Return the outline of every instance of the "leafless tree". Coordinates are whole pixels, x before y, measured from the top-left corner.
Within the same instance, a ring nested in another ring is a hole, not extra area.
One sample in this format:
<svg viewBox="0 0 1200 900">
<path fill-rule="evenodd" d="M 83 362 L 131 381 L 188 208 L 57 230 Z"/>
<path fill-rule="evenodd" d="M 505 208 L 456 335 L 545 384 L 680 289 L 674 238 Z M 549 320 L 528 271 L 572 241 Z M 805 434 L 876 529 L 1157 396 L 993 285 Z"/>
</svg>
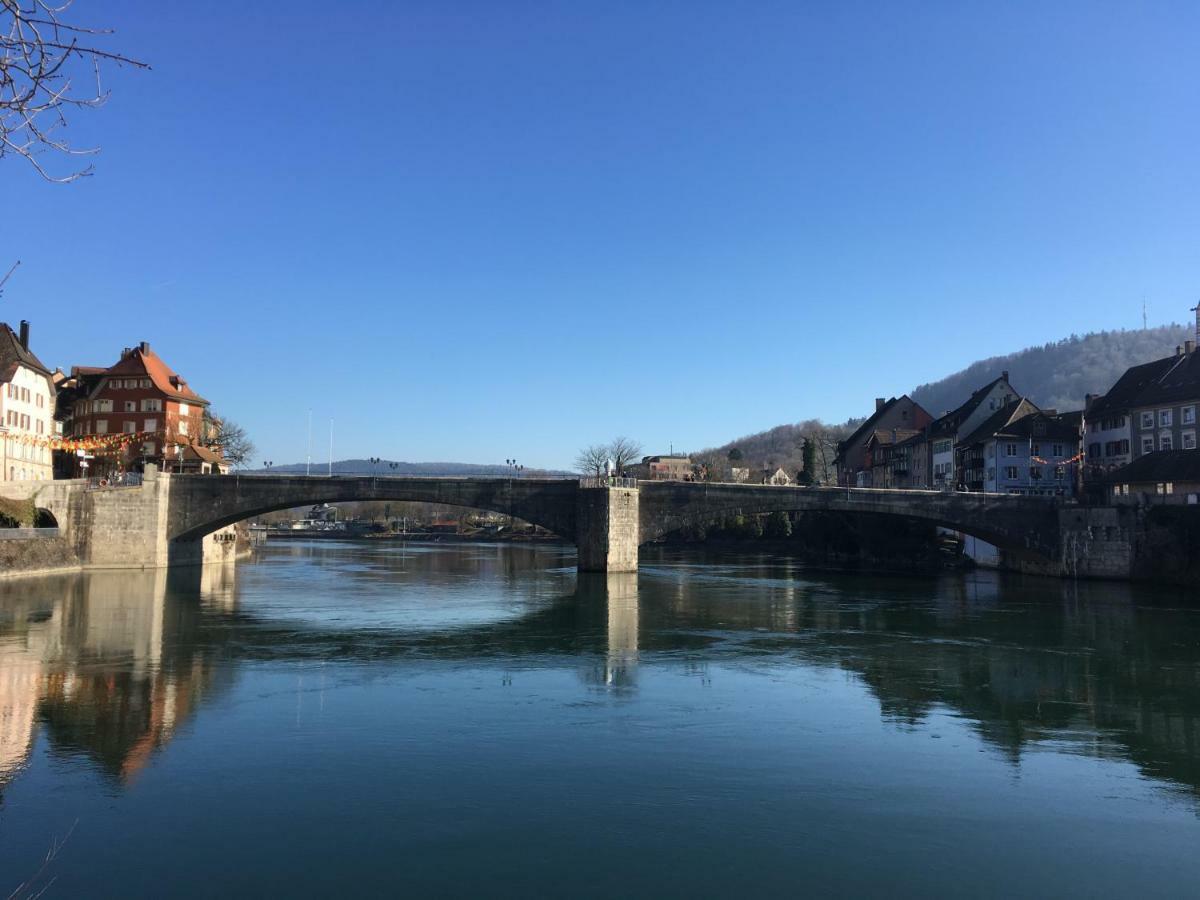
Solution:
<svg viewBox="0 0 1200 900">
<path fill-rule="evenodd" d="M 642 453 L 642 448 L 640 444 L 624 436 L 619 436 L 612 441 L 606 450 L 613 462 L 615 470 L 618 474 L 623 474 L 626 467 L 631 463 L 639 459 Z"/>
<path fill-rule="evenodd" d="M 110 95 L 101 82 L 101 64 L 125 65 L 148 70 L 147 64 L 97 46 L 112 31 L 71 25 L 61 19 L 74 0 L 0 0 L 0 160 L 9 155 L 25 158 L 42 177 L 51 182 L 64 183 L 92 174 L 92 164 L 57 177 L 38 158 L 47 151 L 72 158 L 97 154 L 99 147 L 73 148 L 63 133 L 68 124 L 67 113 L 75 109 L 100 107 Z M 86 83 L 86 88 L 78 88 L 75 82 L 77 77 Z"/>
<path fill-rule="evenodd" d="M 580 450 L 575 460 L 576 470 L 584 474 L 599 476 L 603 474 L 609 457 L 609 448 L 604 445 L 591 445 Z"/>
<path fill-rule="evenodd" d="M 217 416 L 206 411 L 204 419 L 204 440 L 207 445 L 217 450 L 237 468 L 242 468 L 251 461 L 256 449 L 243 427 L 227 418 Z"/>
</svg>

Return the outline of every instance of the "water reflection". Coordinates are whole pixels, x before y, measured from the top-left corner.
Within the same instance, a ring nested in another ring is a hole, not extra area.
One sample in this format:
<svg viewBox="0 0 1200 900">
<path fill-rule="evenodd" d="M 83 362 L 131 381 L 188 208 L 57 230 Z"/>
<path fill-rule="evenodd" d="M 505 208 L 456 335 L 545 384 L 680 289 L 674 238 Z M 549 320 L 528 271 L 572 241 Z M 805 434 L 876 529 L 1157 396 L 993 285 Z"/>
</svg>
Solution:
<svg viewBox="0 0 1200 900">
<path fill-rule="evenodd" d="M 143 768 L 154 750 L 169 741 L 176 727 L 218 685 L 220 669 L 212 664 L 211 649 L 198 635 L 198 619 L 207 610 L 229 612 L 234 602 L 232 573 L 219 567 L 187 574 L 182 585 L 164 571 L 105 573 L 6 582 L 0 588 L 0 787 L 14 777 L 29 756 L 39 724 L 43 725 L 56 752 L 82 753 L 117 781 L 127 781 Z"/>
<path fill-rule="evenodd" d="M 846 671 L 871 691 L 889 728 L 914 730 L 945 709 L 969 723 L 983 740 L 1016 765 L 1035 744 L 1065 753 L 1130 760 L 1151 776 L 1200 792 L 1200 614 L 1171 595 L 1116 584 L 1073 584 L 982 575 L 924 580 L 817 574 L 775 558 L 660 556 L 636 575 L 575 576 L 568 551 L 556 548 L 307 545 L 274 547 L 234 579 L 222 569 L 172 573 L 105 573 L 0 584 L 0 786 L 12 779 L 29 757 L 40 727 L 54 753 L 82 755 L 118 783 L 127 783 L 200 707 L 236 679 L 240 663 L 415 665 L 441 660 L 502 668 L 510 681 L 523 667 L 564 668 L 580 673 L 579 690 L 634 698 L 651 672 L 678 672 L 719 679 L 722 665 L 764 672 L 780 667 Z"/>
</svg>

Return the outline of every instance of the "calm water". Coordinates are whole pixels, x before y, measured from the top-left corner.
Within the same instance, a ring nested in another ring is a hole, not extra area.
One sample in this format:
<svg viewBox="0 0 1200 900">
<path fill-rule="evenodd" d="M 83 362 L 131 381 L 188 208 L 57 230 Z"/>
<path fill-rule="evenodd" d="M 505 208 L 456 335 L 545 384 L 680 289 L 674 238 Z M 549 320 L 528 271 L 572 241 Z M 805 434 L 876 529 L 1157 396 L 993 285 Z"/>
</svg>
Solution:
<svg viewBox="0 0 1200 900">
<path fill-rule="evenodd" d="M 1200 602 L 1165 591 L 976 575 L 926 579 L 837 575 L 808 571 L 776 557 L 666 553 L 646 560 L 638 576 L 576 576 L 566 548 L 397 545 L 275 544 L 229 573 L 122 573 L 0 583 L 0 898 L 29 880 L 19 896 L 88 897 L 303 895 L 799 896 L 805 893 L 1146 896 L 1195 896 L 1200 889 Z"/>
</svg>

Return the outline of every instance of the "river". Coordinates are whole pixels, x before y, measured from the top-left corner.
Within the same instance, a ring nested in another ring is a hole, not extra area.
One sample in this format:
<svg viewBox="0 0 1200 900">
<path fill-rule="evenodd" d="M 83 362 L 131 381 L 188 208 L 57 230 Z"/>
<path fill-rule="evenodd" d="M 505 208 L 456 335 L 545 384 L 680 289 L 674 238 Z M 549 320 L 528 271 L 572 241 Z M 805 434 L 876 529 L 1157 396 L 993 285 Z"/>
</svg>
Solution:
<svg viewBox="0 0 1200 900">
<path fill-rule="evenodd" d="M 576 576 L 570 547 L 316 542 L 269 545 L 232 571 L 108 572 L 0 583 L 0 897 L 73 897 L 429 895 L 671 896 L 932 895 L 1014 896 L 1194 896 L 1200 867 L 1200 602 L 1170 590 L 971 573 L 929 578 L 816 572 L 777 556 L 650 550 L 636 576 Z"/>
</svg>

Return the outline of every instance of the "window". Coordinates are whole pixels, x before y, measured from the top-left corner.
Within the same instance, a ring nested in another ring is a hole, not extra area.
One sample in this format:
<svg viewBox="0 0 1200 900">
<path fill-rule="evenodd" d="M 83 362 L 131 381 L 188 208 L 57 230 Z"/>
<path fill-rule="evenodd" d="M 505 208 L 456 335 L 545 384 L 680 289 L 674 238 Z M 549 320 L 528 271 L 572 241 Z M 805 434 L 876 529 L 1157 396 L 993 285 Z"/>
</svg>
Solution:
<svg viewBox="0 0 1200 900">
<path fill-rule="evenodd" d="M 155 398 L 150 399 L 143 399 L 141 402 L 141 410 L 144 412 L 162 412 L 162 400 Z"/>
<path fill-rule="evenodd" d="M 1154 412 L 1146 411 L 1141 413 L 1141 428 L 1146 429 L 1154 427 Z"/>
<path fill-rule="evenodd" d="M 181 419 L 178 424 L 178 432 L 180 435 L 187 436 L 189 432 L 188 433 L 189 422 L 185 419 Z"/>
<path fill-rule="evenodd" d="M 143 443 L 142 448 L 142 452 L 144 455 L 151 456 L 155 455 L 155 443 L 151 441 Z"/>
<path fill-rule="evenodd" d="M 38 434 L 44 434 L 44 423 L 40 418 L 36 423 L 36 430 Z"/>
<path fill-rule="evenodd" d="M 987 480 L 993 482 L 995 481 L 996 471 L 995 467 L 989 467 L 987 470 Z"/>
<path fill-rule="evenodd" d="M 123 424 L 123 431 L 128 434 L 132 434 L 136 432 L 136 421 L 125 421 Z"/>
<path fill-rule="evenodd" d="M 39 394 L 36 398 L 36 404 L 38 408 L 44 408 L 44 399 L 43 395 Z"/>
<path fill-rule="evenodd" d="M 123 402 L 123 408 L 125 412 L 136 412 L 137 408 L 137 401 L 127 400 Z"/>
<path fill-rule="evenodd" d="M 149 378 L 142 378 L 139 382 L 139 388 L 147 389 L 151 387 L 151 382 Z"/>
<path fill-rule="evenodd" d="M 1060 458 L 1064 456 L 1064 444 L 1052 444 L 1052 455 L 1055 457 Z"/>
<path fill-rule="evenodd" d="M 1154 441 L 1153 437 L 1144 437 L 1142 440 L 1142 453 L 1147 454 L 1154 451 Z"/>
<path fill-rule="evenodd" d="M 186 416 L 189 411 L 189 405 L 185 402 L 181 402 L 177 405 L 179 406 L 179 414 L 182 416 Z"/>
<path fill-rule="evenodd" d="M 1005 468 L 1005 478 L 1009 480 L 1018 480 L 1018 468 L 1014 466 L 1009 466 Z"/>
<path fill-rule="evenodd" d="M 1032 443 L 1031 446 L 1031 454 L 1034 456 L 1040 456 L 1041 452 L 1040 443 Z"/>
<path fill-rule="evenodd" d="M 1172 443 L 1172 435 L 1168 433 L 1160 434 L 1160 450 L 1169 450 L 1173 449 Z"/>
<path fill-rule="evenodd" d="M 1170 409 L 1158 410 L 1159 427 L 1169 427 L 1172 425 L 1173 415 L 1173 411 Z"/>
<path fill-rule="evenodd" d="M 1059 465 L 1055 467 L 1054 478 L 1058 481 L 1063 481 L 1065 478 L 1066 470 L 1065 466 Z"/>
<path fill-rule="evenodd" d="M 157 430 L 157 420 L 153 418 L 144 419 L 144 425 L 143 430 L 147 432 L 153 432 Z"/>
<path fill-rule="evenodd" d="M 108 434 L 108 421 L 105 419 L 98 419 L 96 422 L 96 434 Z"/>
<path fill-rule="evenodd" d="M 1190 406 L 1182 408 L 1181 421 L 1183 425 L 1195 424 L 1195 406 Z"/>
<path fill-rule="evenodd" d="M 1030 480 L 1040 480 L 1042 477 L 1042 470 L 1040 466 L 1031 466 L 1029 470 Z"/>
<path fill-rule="evenodd" d="M 1173 483 L 1170 482 L 1156 483 L 1156 493 L 1160 495 L 1168 495 L 1173 494 Z"/>
<path fill-rule="evenodd" d="M 1005 455 L 1009 457 L 1017 457 L 1017 443 L 1007 443 Z"/>
<path fill-rule="evenodd" d="M 102 413 L 107 413 L 112 412 L 112 399 L 102 399 L 96 401 L 94 405 L 93 412 Z"/>
<path fill-rule="evenodd" d="M 1189 431 L 1182 434 L 1181 447 L 1183 449 L 1196 449 L 1196 433 L 1193 431 Z"/>
</svg>

